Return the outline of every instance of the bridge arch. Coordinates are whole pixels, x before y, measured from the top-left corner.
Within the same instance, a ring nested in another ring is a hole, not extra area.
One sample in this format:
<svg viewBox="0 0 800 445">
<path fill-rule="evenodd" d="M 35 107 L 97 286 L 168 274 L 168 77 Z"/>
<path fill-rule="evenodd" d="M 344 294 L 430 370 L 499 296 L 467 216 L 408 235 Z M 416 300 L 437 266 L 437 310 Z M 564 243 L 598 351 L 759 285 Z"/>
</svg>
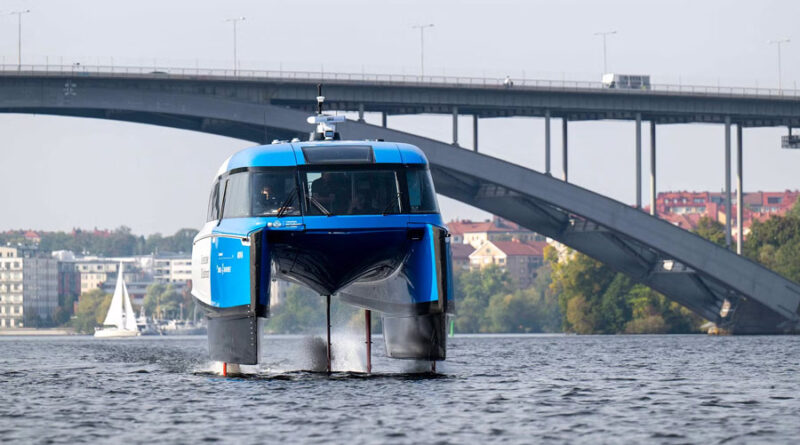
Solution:
<svg viewBox="0 0 800 445">
<path fill-rule="evenodd" d="M 780 333 L 800 330 L 800 286 L 757 264 L 686 231 L 615 200 L 515 164 L 423 137 L 360 122 L 349 121 L 340 127 L 344 137 L 352 139 L 381 139 L 411 143 L 421 148 L 428 156 L 438 193 L 500 216 L 570 246 L 655 289 L 709 320 L 740 333 Z M 110 88 L 102 82 L 70 85 L 70 79 L 47 79 L 47 82 L 0 82 L 0 112 L 89 117 L 152 124 L 229 136 L 261 143 L 274 139 L 301 137 L 309 131 L 305 112 L 266 103 L 247 102 L 215 96 L 160 91 Z"/>
</svg>

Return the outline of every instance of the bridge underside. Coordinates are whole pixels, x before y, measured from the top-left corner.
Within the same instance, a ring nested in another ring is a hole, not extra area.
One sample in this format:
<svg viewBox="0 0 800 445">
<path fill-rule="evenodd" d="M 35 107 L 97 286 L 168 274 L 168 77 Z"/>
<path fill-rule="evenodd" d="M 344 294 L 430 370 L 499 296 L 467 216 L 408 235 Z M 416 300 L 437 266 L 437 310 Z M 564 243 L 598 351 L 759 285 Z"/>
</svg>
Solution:
<svg viewBox="0 0 800 445">
<path fill-rule="evenodd" d="M 471 177 L 452 169 L 436 166 L 433 170 L 437 192 L 500 216 L 558 241 L 606 264 L 636 281 L 651 287 L 717 325 L 737 333 L 779 333 L 793 330 L 786 320 L 718 280 L 680 262 L 648 245 L 614 229 L 602 226 L 591 220 L 572 213 L 568 210 L 537 197 L 524 194 Z"/>
<path fill-rule="evenodd" d="M 344 139 L 381 139 L 411 143 L 421 148 L 429 158 L 437 192 L 515 222 L 582 252 L 655 289 L 712 322 L 738 333 L 786 333 L 800 331 L 800 286 L 761 266 L 701 238 L 622 203 L 520 166 L 437 141 L 369 124 L 350 121 L 340 127 Z M 67 103 L 56 94 L 50 102 L 43 93 L 34 100 L 26 101 L 0 94 L 0 112 L 47 114 L 96 118 L 145 123 L 229 136 L 261 143 L 275 139 L 303 138 L 311 128 L 305 122 L 306 113 L 287 108 L 188 95 L 148 93 L 139 91 L 134 101 L 100 95 L 93 99 L 91 92 Z"/>
<path fill-rule="evenodd" d="M 262 143 L 268 143 L 276 139 L 281 140 L 289 140 L 295 137 L 307 137 L 306 133 L 300 134 L 294 131 L 273 127 L 221 119 L 163 113 L 154 113 L 124 110 L 64 109 L 52 108 L 40 108 L 0 108 L 0 113 L 14 113 L 65 116 L 113 120 L 154 125 L 201 132 L 213 134 Z"/>
</svg>

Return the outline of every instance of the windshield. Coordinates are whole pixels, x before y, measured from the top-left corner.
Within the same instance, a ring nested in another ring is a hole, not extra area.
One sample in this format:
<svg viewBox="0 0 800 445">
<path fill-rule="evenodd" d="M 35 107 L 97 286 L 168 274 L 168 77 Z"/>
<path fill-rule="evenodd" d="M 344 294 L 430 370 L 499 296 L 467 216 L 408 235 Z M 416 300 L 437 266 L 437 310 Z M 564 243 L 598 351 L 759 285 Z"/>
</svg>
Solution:
<svg viewBox="0 0 800 445">
<path fill-rule="evenodd" d="M 407 213 L 438 213 L 436 197 L 429 170 L 420 167 L 358 168 L 349 166 L 312 170 L 276 169 L 237 172 L 221 178 L 212 188 L 207 219 L 270 216 L 292 216 L 301 215 L 301 201 L 304 213 L 311 216 L 324 215 L 381 215 Z M 298 178 L 303 189 L 297 189 Z"/>
<path fill-rule="evenodd" d="M 399 191 L 397 172 L 390 170 L 374 170 L 339 170 L 307 171 L 302 174 L 306 198 L 306 211 L 308 215 L 347 215 L 370 214 L 395 214 L 401 212 L 401 195 Z"/>
<path fill-rule="evenodd" d="M 296 178 L 294 169 L 293 170 L 277 171 L 257 172 L 252 174 L 252 216 L 274 216 L 279 214 L 284 215 L 299 215 L 300 211 L 297 202 Z"/>
</svg>

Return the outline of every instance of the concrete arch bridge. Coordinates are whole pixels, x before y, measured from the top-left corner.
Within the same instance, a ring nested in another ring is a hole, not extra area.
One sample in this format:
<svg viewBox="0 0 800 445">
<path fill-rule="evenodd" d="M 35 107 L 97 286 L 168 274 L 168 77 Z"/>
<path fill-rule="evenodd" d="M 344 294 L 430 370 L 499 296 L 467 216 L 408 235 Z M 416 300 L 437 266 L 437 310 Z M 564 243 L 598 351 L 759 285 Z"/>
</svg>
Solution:
<svg viewBox="0 0 800 445">
<path fill-rule="evenodd" d="M 633 207 L 539 172 L 446 143 L 358 121 L 350 121 L 339 127 L 345 139 L 381 139 L 411 143 L 421 148 L 428 156 L 438 193 L 500 216 L 547 236 L 599 260 L 676 301 L 705 318 L 736 333 L 787 333 L 800 331 L 800 286 L 749 260 Z M 168 85 L 154 75 L 155 80 L 143 86 L 141 78 L 124 79 L 66 73 L 15 72 L 10 75 L 0 74 L 0 112 L 90 117 L 152 124 L 224 135 L 262 143 L 266 140 L 305 137 L 311 128 L 305 121 L 308 112 L 280 105 L 202 92 L 207 79 Z"/>
</svg>

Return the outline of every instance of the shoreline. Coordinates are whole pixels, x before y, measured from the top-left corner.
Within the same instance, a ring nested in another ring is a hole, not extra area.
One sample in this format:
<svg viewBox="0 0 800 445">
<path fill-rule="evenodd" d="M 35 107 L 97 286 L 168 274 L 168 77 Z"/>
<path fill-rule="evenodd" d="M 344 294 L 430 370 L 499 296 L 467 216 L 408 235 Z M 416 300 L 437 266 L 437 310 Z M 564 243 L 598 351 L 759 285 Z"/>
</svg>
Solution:
<svg viewBox="0 0 800 445">
<path fill-rule="evenodd" d="M 5 328 L 0 330 L 0 336 L 53 336 L 78 335 L 73 329 L 69 328 Z"/>
</svg>

